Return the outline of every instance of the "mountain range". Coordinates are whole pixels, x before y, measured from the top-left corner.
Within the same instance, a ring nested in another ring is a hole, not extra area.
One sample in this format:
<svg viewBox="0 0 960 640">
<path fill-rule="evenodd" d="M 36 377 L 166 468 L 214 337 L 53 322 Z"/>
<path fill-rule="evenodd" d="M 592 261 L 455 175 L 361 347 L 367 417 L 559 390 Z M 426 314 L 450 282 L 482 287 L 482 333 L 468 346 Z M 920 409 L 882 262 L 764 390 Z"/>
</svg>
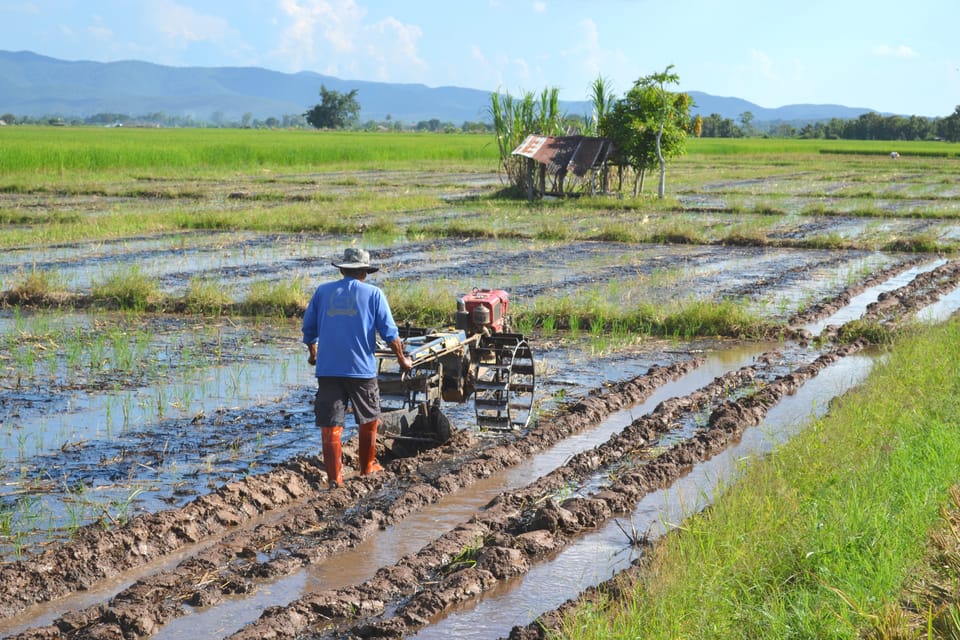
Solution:
<svg viewBox="0 0 960 640">
<path fill-rule="evenodd" d="M 490 90 L 348 80 L 306 71 L 291 74 L 254 67 L 171 67 L 140 61 L 97 62 L 59 60 L 27 51 L 0 51 L 0 114 L 9 113 L 19 116 L 88 117 L 102 112 L 137 117 L 159 112 L 204 121 L 217 114 L 225 120 L 239 120 L 245 113 L 257 119 L 302 114 L 320 102 L 320 87 L 343 93 L 356 89 L 361 109 L 360 121 L 389 119 L 409 124 L 435 119 L 460 125 L 464 122 L 489 121 Z M 739 98 L 715 96 L 697 91 L 687 91 L 695 101 L 692 113 L 706 117 L 713 114 L 736 120 L 747 110 L 754 115 L 754 124 L 781 122 L 796 124 L 833 119 L 852 119 L 874 110 L 837 105 L 797 104 L 768 109 Z M 561 101 L 561 110 L 571 115 L 590 114 L 590 101 Z"/>
</svg>

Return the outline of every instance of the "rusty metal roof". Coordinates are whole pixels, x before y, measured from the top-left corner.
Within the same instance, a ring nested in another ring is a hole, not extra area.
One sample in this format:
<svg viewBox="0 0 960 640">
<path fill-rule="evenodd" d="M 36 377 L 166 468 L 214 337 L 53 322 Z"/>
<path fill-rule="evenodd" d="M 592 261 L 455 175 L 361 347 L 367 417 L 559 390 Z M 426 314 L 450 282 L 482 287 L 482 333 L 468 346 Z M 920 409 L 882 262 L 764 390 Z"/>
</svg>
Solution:
<svg viewBox="0 0 960 640">
<path fill-rule="evenodd" d="M 605 138 L 582 136 L 545 136 L 530 134 L 511 154 L 531 158 L 546 166 L 551 173 L 569 172 L 582 178 L 592 167 L 606 159 L 612 149 L 610 141 Z"/>
</svg>

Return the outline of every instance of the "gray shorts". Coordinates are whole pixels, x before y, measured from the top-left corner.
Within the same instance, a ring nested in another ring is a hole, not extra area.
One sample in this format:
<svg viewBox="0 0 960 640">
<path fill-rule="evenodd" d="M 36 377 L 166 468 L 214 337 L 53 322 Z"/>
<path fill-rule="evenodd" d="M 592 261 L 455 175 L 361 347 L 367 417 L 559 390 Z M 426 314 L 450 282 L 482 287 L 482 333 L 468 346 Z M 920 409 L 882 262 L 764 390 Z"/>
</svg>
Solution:
<svg viewBox="0 0 960 640">
<path fill-rule="evenodd" d="M 365 379 L 341 377 L 317 377 L 318 387 L 314 403 L 316 426 L 343 426 L 348 403 L 352 406 L 357 425 L 364 425 L 380 417 L 380 407 L 379 386 L 376 378 Z"/>
</svg>

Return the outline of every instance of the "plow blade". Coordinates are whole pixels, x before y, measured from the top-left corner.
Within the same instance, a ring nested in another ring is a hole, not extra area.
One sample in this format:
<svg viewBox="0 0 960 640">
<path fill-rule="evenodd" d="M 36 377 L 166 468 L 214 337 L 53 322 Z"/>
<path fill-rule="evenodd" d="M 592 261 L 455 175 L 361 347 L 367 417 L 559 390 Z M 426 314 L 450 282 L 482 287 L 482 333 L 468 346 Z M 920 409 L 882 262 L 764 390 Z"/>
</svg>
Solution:
<svg viewBox="0 0 960 640">
<path fill-rule="evenodd" d="M 449 420 L 440 409 L 439 402 L 435 402 L 428 407 L 425 403 L 414 409 L 400 409 L 381 413 L 380 435 L 387 443 L 392 454 L 397 457 L 411 457 L 421 452 L 442 445 L 451 438 L 451 426 Z"/>
</svg>

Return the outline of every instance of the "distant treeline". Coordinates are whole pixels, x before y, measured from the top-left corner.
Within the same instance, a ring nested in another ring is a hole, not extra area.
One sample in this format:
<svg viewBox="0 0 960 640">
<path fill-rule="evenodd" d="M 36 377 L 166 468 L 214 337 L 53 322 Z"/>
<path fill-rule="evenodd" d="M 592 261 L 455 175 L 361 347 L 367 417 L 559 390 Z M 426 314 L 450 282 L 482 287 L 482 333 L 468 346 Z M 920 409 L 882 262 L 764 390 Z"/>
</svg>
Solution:
<svg viewBox="0 0 960 640">
<path fill-rule="evenodd" d="M 704 138 L 734 138 L 757 137 L 812 139 L 887 140 L 937 140 L 960 143 L 960 105 L 950 116 L 933 118 L 918 116 L 883 115 L 873 112 L 864 114 L 855 119 L 835 119 L 805 123 L 779 122 L 755 122 L 751 112 L 744 112 L 736 121 L 715 113 L 705 117 L 696 116 L 689 129 Z M 257 119 L 248 113 L 237 119 L 230 119 L 224 113 L 214 112 L 207 120 L 158 112 L 136 117 L 117 113 L 100 113 L 82 118 L 67 118 L 57 115 L 34 117 L 7 113 L 0 116 L 5 124 L 147 127 L 205 128 L 311 129 L 302 113 Z M 458 124 L 434 119 L 411 122 L 394 121 L 389 116 L 384 120 L 368 120 L 354 125 L 353 130 L 380 131 L 407 131 L 449 133 L 492 133 L 492 123 L 480 121 Z M 568 116 L 571 131 L 579 130 L 584 122 L 580 116 Z"/>
<path fill-rule="evenodd" d="M 207 119 L 198 119 L 192 116 L 170 115 L 160 112 L 138 116 L 116 113 L 99 113 L 84 117 L 64 117 L 58 114 L 39 116 L 18 116 L 10 113 L 0 114 L 0 119 L 7 125 L 21 124 L 28 125 L 130 127 L 199 128 L 312 129 L 304 114 L 290 114 L 262 119 L 254 118 L 251 113 L 244 114 L 238 119 L 232 119 L 220 112 L 215 112 Z M 459 125 L 437 119 L 432 119 L 415 122 L 402 122 L 388 117 L 384 120 L 368 120 L 349 128 L 356 130 L 379 131 L 406 131 L 452 133 L 487 133 L 492 131 L 492 123 L 466 121 Z"/>
<path fill-rule="evenodd" d="M 940 140 L 952 142 L 960 142 L 960 105 L 950 116 L 931 118 L 917 116 L 883 115 L 873 112 L 863 114 L 855 119 L 834 118 L 827 121 L 810 122 L 800 125 L 783 122 L 753 124 L 753 115 L 749 112 L 740 115 L 739 123 L 715 113 L 700 119 L 700 137 L 712 137 L 729 138 L 762 136 L 783 138 L 871 140 Z M 690 129 L 697 131 L 696 121 Z"/>
</svg>

